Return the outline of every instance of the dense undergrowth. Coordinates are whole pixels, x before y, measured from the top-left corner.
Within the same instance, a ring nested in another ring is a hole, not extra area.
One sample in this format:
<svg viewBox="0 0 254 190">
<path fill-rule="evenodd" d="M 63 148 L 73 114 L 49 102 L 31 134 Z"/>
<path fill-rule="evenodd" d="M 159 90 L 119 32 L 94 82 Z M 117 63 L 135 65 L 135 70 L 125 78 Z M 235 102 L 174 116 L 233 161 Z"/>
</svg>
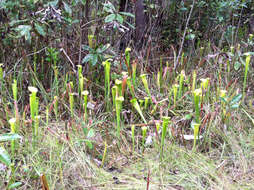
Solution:
<svg viewBox="0 0 254 190">
<path fill-rule="evenodd" d="M 1 104 L 0 120 L 1 124 L 0 149 L 0 189 L 19 189 L 175 189 L 253 189 L 254 151 L 254 135 L 253 64 L 251 60 L 252 34 L 246 45 L 222 49 L 215 52 L 211 49 L 209 44 L 198 49 L 195 56 L 187 55 L 182 55 L 179 65 L 174 70 L 175 56 L 171 59 L 163 59 L 152 68 L 142 67 L 141 61 L 133 57 L 131 49 L 127 48 L 123 56 L 125 61 L 120 63 L 115 60 L 108 59 L 95 68 L 101 71 L 84 74 L 84 66 L 80 65 L 75 69 L 60 64 L 58 60 L 59 53 L 56 49 L 48 48 L 46 60 L 52 63 L 48 70 L 38 67 L 35 53 L 33 64 L 18 64 L 12 69 L 1 66 L 0 70 Z"/>
</svg>

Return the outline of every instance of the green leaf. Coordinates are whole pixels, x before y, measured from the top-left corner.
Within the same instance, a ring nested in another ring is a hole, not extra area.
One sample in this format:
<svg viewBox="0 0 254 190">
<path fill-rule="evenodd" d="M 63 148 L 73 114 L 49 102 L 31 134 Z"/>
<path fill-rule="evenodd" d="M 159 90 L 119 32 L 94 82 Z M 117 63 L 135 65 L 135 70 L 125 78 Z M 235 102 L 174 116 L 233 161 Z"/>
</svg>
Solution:
<svg viewBox="0 0 254 190">
<path fill-rule="evenodd" d="M 86 4 L 86 0 L 81 0 L 81 2 L 84 6 Z"/>
<path fill-rule="evenodd" d="M 184 119 L 186 120 L 190 120 L 192 118 L 192 114 L 188 114 L 186 115 L 185 115 Z"/>
<path fill-rule="evenodd" d="M 47 4 L 54 7 L 58 6 L 57 5 L 59 0 L 53 0 L 55 1 L 51 1 Z"/>
<path fill-rule="evenodd" d="M 236 104 L 229 106 L 234 109 L 238 108 L 239 106 L 239 104 Z"/>
<path fill-rule="evenodd" d="M 118 12 L 122 15 L 129 16 L 135 18 L 135 15 L 131 13 L 127 12 Z"/>
<path fill-rule="evenodd" d="M 93 54 L 89 54 L 87 55 L 83 58 L 82 63 L 86 63 L 92 60 L 93 58 Z"/>
<path fill-rule="evenodd" d="M 91 141 L 89 140 L 85 140 L 86 144 L 90 150 L 91 149 L 93 148 L 93 145 Z"/>
<path fill-rule="evenodd" d="M 12 184 L 7 188 L 9 189 L 13 189 L 18 187 L 22 185 L 22 183 L 20 182 L 16 182 Z"/>
<path fill-rule="evenodd" d="M 46 35 L 46 34 L 42 26 L 36 23 L 35 24 L 35 28 L 37 32 L 41 35 L 45 37 Z"/>
<path fill-rule="evenodd" d="M 94 130 L 92 129 L 90 129 L 87 135 L 87 138 L 91 138 L 94 137 Z"/>
<path fill-rule="evenodd" d="M 19 33 L 20 37 L 25 36 L 25 40 L 30 41 L 31 41 L 30 30 L 33 28 L 29 25 L 20 25 L 14 29 Z"/>
<path fill-rule="evenodd" d="M 111 14 L 109 15 L 105 18 L 105 22 L 108 23 L 113 21 L 114 19 L 115 21 L 116 15 L 115 14 Z"/>
<path fill-rule="evenodd" d="M 88 131 L 87 127 L 83 127 L 83 132 L 86 137 Z"/>
<path fill-rule="evenodd" d="M 231 105 L 238 104 L 239 104 L 240 101 L 242 97 L 242 94 L 237 94 L 239 95 L 234 96 L 232 100 L 230 102 Z"/>
<path fill-rule="evenodd" d="M 123 24 L 124 19 L 123 18 L 120 14 L 116 14 L 116 20 L 121 24 Z"/>
<path fill-rule="evenodd" d="M 249 55 L 254 55 L 254 52 L 247 52 L 242 55 L 248 56 Z"/>
<path fill-rule="evenodd" d="M 93 54 L 93 56 L 91 62 L 92 66 L 95 66 L 97 64 L 98 60 L 98 55 L 97 54 Z"/>
<path fill-rule="evenodd" d="M 82 46 L 83 49 L 88 51 L 92 51 L 92 50 L 89 46 L 85 45 Z"/>
<path fill-rule="evenodd" d="M 107 50 L 110 46 L 110 44 L 107 44 L 103 46 L 96 51 L 100 54 Z"/>
<path fill-rule="evenodd" d="M 11 27 L 15 25 L 16 24 L 20 24 L 28 21 L 28 19 L 23 19 L 25 20 L 12 20 L 9 24 Z"/>
<path fill-rule="evenodd" d="M 112 3 L 108 1 L 108 2 L 104 4 L 103 10 L 108 13 L 112 13 L 115 12 L 115 8 L 113 4 Z"/>
<path fill-rule="evenodd" d="M 128 24 L 127 25 L 133 29 L 136 29 L 134 28 L 136 27 L 128 22 L 124 22 Z"/>
<path fill-rule="evenodd" d="M 0 135 L 0 142 L 8 141 L 12 140 L 21 139 L 22 137 L 21 136 L 17 134 L 9 133 L 10 134 L 6 134 Z"/>
<path fill-rule="evenodd" d="M 70 15 L 72 14 L 72 10 L 68 4 L 64 2 L 63 1 L 64 6 L 64 10 Z"/>
<path fill-rule="evenodd" d="M 241 68 L 241 64 L 239 61 L 235 62 L 234 67 L 234 68 L 236 71 L 239 70 L 240 66 Z"/>
<path fill-rule="evenodd" d="M 8 166 L 8 168 L 11 164 L 11 160 L 7 152 L 4 148 L 0 147 L 0 162 L 1 162 Z"/>
<path fill-rule="evenodd" d="M 221 97 L 219 98 L 225 103 L 227 103 L 227 100 L 225 98 Z"/>
</svg>

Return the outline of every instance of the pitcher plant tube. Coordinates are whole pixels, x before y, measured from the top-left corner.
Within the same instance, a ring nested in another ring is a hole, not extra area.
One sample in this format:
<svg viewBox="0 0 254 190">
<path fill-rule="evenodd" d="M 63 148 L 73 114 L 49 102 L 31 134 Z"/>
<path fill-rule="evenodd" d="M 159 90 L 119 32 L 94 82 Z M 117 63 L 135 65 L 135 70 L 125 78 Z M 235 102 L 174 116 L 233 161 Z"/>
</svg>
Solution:
<svg viewBox="0 0 254 190">
<path fill-rule="evenodd" d="M 110 100 L 109 102 L 110 92 L 110 68 L 111 62 L 110 64 L 110 59 L 107 60 L 102 63 L 103 67 L 104 65 L 105 82 L 105 99 L 106 103 L 105 101 L 107 111 L 109 111 L 109 106 Z"/>
<path fill-rule="evenodd" d="M 194 92 L 194 98 L 195 114 L 195 119 L 196 123 L 200 123 L 200 100 L 202 95 L 202 91 L 199 87 L 199 89 L 196 89 Z"/>
<path fill-rule="evenodd" d="M 84 103 L 83 102 L 84 110 L 84 119 L 86 123 L 87 120 L 87 108 L 88 96 L 89 92 L 86 90 L 82 92 Z"/>
<path fill-rule="evenodd" d="M 116 109 L 117 125 L 117 136 L 120 141 L 121 122 L 121 118 L 120 116 L 121 112 L 122 102 L 124 101 L 124 97 L 122 96 L 118 96 L 120 97 L 116 97 Z"/>
<path fill-rule="evenodd" d="M 145 124 L 147 124 L 147 122 L 144 116 L 143 115 L 143 114 L 140 107 L 136 98 L 134 98 L 130 100 L 131 103 L 133 107 L 134 107 L 141 117 Z"/>
<path fill-rule="evenodd" d="M 160 160 L 162 160 L 163 154 L 164 144 L 167 130 L 169 122 L 170 122 L 170 117 L 163 117 L 162 120 L 163 120 L 162 127 L 161 141 L 160 150 Z"/>
<path fill-rule="evenodd" d="M 142 81 L 145 88 L 146 92 L 149 96 L 150 98 L 151 96 L 151 94 L 148 86 L 148 82 L 146 76 L 146 74 L 142 74 L 141 76 L 140 74 L 140 77 Z"/>
</svg>

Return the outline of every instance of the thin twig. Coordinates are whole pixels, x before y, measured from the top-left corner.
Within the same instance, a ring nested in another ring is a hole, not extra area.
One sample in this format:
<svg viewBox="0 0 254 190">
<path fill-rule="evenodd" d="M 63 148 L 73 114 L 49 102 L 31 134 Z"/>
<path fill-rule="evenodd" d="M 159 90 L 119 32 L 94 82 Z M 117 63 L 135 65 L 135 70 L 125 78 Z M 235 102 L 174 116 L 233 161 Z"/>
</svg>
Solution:
<svg viewBox="0 0 254 190">
<path fill-rule="evenodd" d="M 179 59 L 182 53 L 183 46 L 185 39 L 186 34 L 189 23 L 193 10 L 196 0 L 193 0 L 192 6 L 187 20 L 183 36 L 182 41 L 181 43 L 179 52 L 177 58 L 176 62 L 174 64 L 174 70 L 176 69 L 178 65 Z"/>
<path fill-rule="evenodd" d="M 62 51 L 69 61 L 71 63 L 72 67 L 74 73 L 76 73 L 75 66 L 74 64 L 66 52 L 62 47 L 60 50 L 61 51 Z"/>
</svg>

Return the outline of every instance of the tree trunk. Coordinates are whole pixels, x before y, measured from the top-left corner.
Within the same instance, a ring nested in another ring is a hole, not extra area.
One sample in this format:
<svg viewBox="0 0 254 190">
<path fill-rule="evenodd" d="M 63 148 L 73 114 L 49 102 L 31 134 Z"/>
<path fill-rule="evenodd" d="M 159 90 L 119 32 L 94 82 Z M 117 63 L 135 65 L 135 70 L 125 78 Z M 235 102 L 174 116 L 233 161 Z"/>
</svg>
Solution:
<svg viewBox="0 0 254 190">
<path fill-rule="evenodd" d="M 143 0 L 136 0 L 135 5 L 135 44 L 136 48 L 139 49 L 142 47 L 144 34 L 146 25 L 145 26 L 145 22 L 144 5 Z"/>
</svg>

